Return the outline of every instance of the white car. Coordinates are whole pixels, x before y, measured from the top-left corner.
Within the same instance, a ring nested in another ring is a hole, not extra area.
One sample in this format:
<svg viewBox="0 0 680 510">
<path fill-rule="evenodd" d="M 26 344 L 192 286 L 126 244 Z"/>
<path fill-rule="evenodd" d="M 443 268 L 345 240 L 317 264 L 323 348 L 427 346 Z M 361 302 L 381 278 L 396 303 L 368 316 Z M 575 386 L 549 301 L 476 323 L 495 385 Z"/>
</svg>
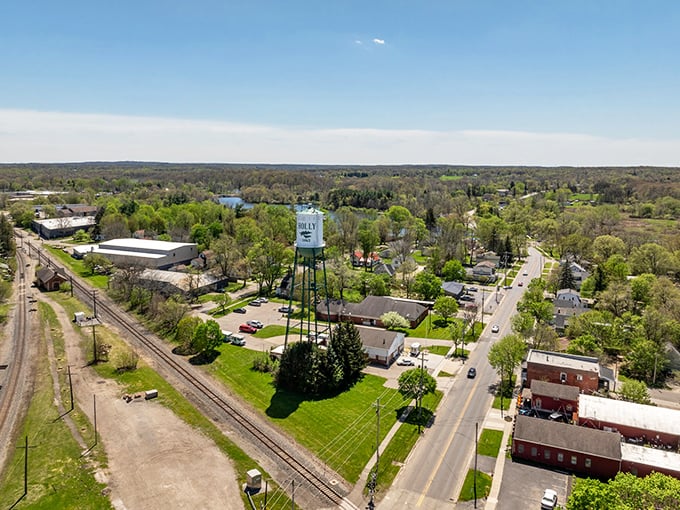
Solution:
<svg viewBox="0 0 680 510">
<path fill-rule="evenodd" d="M 557 502 L 557 494 L 554 490 L 550 489 L 545 489 L 541 502 L 541 510 L 552 510 L 556 508 Z"/>
<path fill-rule="evenodd" d="M 258 329 L 260 329 L 263 327 L 263 323 L 258 320 L 249 320 L 245 322 L 247 323 L 247 324 L 254 327 Z"/>
<path fill-rule="evenodd" d="M 496 324 L 492 326 L 491 331 L 493 333 L 498 333 L 499 331 L 499 326 Z"/>
<path fill-rule="evenodd" d="M 401 357 L 397 362 L 397 365 L 402 366 L 414 366 L 414 360 L 410 358 L 405 357 Z"/>
</svg>

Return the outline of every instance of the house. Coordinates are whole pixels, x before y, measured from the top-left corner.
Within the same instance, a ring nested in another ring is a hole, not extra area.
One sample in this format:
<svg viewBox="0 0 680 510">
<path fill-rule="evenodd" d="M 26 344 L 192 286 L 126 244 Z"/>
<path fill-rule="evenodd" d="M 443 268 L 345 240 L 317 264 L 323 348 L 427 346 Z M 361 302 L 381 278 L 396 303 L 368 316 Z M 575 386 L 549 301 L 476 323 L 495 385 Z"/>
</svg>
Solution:
<svg viewBox="0 0 680 510">
<path fill-rule="evenodd" d="M 553 468 L 575 472 L 588 477 L 607 479 L 615 477 L 621 467 L 621 437 L 619 433 L 594 429 L 586 429 L 574 425 L 521 415 L 517 415 L 512 442 L 512 457 L 549 466 Z"/>
<path fill-rule="evenodd" d="M 594 393 L 600 390 L 607 390 L 614 381 L 613 371 L 607 367 L 601 366 L 597 358 L 592 357 L 530 349 L 523 366 L 522 373 L 524 385 L 530 387 L 533 380 L 538 380 L 578 387 L 582 393 Z"/>
<path fill-rule="evenodd" d="M 494 282 L 497 280 L 496 269 L 496 264 L 491 261 L 486 260 L 476 264 L 468 274 L 470 278 L 478 281 L 485 282 Z"/>
<path fill-rule="evenodd" d="M 458 300 L 465 294 L 465 285 L 458 282 L 451 281 L 449 282 L 443 282 L 441 287 L 445 295 L 448 296 L 453 297 Z"/>
<path fill-rule="evenodd" d="M 618 432 L 628 441 L 637 444 L 646 444 L 664 448 L 671 447 L 677 451 L 680 441 L 680 411 L 672 409 L 617 400 L 589 395 L 580 395 L 577 424 L 582 426 Z"/>
<path fill-rule="evenodd" d="M 36 282 L 38 287 L 48 291 L 52 291 L 59 290 L 61 284 L 69 280 L 69 278 L 63 273 L 58 270 L 54 270 L 48 267 L 44 267 L 36 272 Z"/>
<path fill-rule="evenodd" d="M 562 289 L 557 291 L 555 299 L 553 301 L 553 323 L 556 330 L 563 332 L 568 325 L 570 318 L 575 317 L 584 313 L 590 309 L 585 300 L 582 300 L 578 291 L 571 289 Z"/>
<path fill-rule="evenodd" d="M 364 256 L 363 252 L 356 250 L 358 251 L 354 251 L 350 257 L 352 265 L 355 267 L 365 267 L 372 268 L 380 262 L 380 256 L 375 252 L 371 252 L 368 256 Z"/>
<path fill-rule="evenodd" d="M 317 319 L 337 322 L 348 321 L 359 325 L 385 327 L 380 318 L 383 314 L 393 311 L 406 318 L 412 328 L 417 327 L 428 314 L 430 303 L 420 301 L 382 296 L 368 296 L 360 303 L 348 303 L 340 301 L 321 302 L 316 308 Z"/>
<path fill-rule="evenodd" d="M 370 362 L 386 366 L 388 366 L 401 355 L 404 348 L 404 333 L 375 328 L 362 327 L 358 327 L 362 343 L 368 358 Z"/>
<path fill-rule="evenodd" d="M 583 281 L 591 275 L 582 265 L 577 263 L 573 261 L 561 261 L 560 266 L 568 262 L 570 271 L 571 271 L 573 280 L 577 290 L 580 289 Z"/>
<path fill-rule="evenodd" d="M 529 394 L 532 409 L 541 410 L 552 412 L 559 412 L 571 418 L 573 413 L 578 410 L 579 397 L 580 391 L 578 387 L 548 382 L 535 379 L 531 383 Z"/>
<path fill-rule="evenodd" d="M 120 267 L 129 266 L 136 266 L 157 269 L 164 269 L 181 264 L 186 264 L 198 256 L 196 243 L 184 243 L 142 239 L 124 238 L 111 240 L 101 243 L 92 251 L 102 255 L 108 259 L 115 265 Z"/>
<path fill-rule="evenodd" d="M 392 277 L 395 275 L 399 266 L 399 264 L 396 260 L 391 263 L 378 262 L 374 268 L 374 274 L 386 274 Z"/>
</svg>

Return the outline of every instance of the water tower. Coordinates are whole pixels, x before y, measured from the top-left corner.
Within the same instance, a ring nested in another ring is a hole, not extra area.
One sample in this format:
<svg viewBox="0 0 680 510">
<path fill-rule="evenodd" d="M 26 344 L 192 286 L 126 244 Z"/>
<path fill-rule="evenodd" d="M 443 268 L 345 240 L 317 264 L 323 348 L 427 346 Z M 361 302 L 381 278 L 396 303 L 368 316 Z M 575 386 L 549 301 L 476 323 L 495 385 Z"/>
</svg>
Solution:
<svg viewBox="0 0 680 510">
<path fill-rule="evenodd" d="M 299 318 L 292 319 L 290 313 L 288 317 L 284 347 L 290 341 L 312 340 L 319 341 L 320 335 L 326 335 L 330 338 L 331 329 L 329 320 L 317 321 L 316 314 L 317 305 L 323 302 L 326 308 L 326 317 L 330 317 L 330 311 L 329 302 L 326 298 L 326 274 L 324 250 L 325 244 L 323 237 L 323 220 L 324 214 L 320 211 L 311 207 L 297 212 L 296 223 L 295 262 L 289 290 L 289 305 L 292 309 L 292 298 L 299 298 L 301 308 Z M 296 328 L 300 331 L 294 333 L 290 331 Z"/>
</svg>

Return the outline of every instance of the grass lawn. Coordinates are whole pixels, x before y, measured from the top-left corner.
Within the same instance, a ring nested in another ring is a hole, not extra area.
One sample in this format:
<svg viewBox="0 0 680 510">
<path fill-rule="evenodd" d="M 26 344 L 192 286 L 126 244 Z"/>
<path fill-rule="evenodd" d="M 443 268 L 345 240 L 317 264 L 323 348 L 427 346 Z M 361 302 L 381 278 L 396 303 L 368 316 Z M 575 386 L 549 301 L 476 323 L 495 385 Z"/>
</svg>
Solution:
<svg viewBox="0 0 680 510">
<path fill-rule="evenodd" d="M 410 416 L 401 425 L 386 448 L 380 454 L 380 469 L 377 476 L 377 488 L 376 492 L 379 496 L 387 491 L 392 484 L 406 458 L 415 444 L 419 436 L 418 431 L 418 424 Z M 426 416 L 427 420 L 431 415 L 432 411 L 436 409 L 443 395 L 440 391 L 423 397 L 423 408 L 429 411 Z M 367 490 L 364 490 L 365 494 L 369 494 Z"/>
<path fill-rule="evenodd" d="M 110 363 L 101 363 L 94 367 L 100 376 L 116 380 L 121 386 L 121 393 L 133 393 L 155 387 L 159 392 L 158 401 L 170 409 L 181 419 L 214 441 L 223 453 L 233 461 L 239 483 L 246 483 L 245 473 L 250 469 L 257 468 L 262 474 L 264 479 L 268 479 L 270 493 L 276 491 L 278 487 L 264 469 L 260 466 L 229 439 L 209 420 L 159 375 L 149 367 L 144 365 L 140 362 L 139 369 L 129 372 L 118 373 Z M 80 302 L 64 293 L 53 293 L 52 297 L 59 301 L 70 315 L 81 307 Z M 97 327 L 97 337 L 112 345 L 112 349 L 120 348 L 124 343 L 121 339 L 104 327 Z M 274 505 L 268 500 L 268 507 L 277 510 L 290 508 L 291 503 L 288 497 L 282 494 Z M 89 331 L 83 331 L 83 342 L 87 349 L 90 344 Z M 264 500 L 264 494 L 252 496 L 258 507 Z M 248 505 L 247 498 L 242 494 L 244 505 Z M 242 351 L 242 348 L 229 345 L 233 349 Z"/>
<path fill-rule="evenodd" d="M 83 261 L 75 259 L 70 255 L 62 250 L 48 245 L 43 245 L 47 250 L 75 273 L 79 276 L 87 280 L 94 287 L 106 290 L 108 282 L 108 276 L 104 275 L 93 275 L 86 267 Z"/>
<path fill-rule="evenodd" d="M 497 457 L 499 452 L 503 434 L 502 430 L 483 429 L 478 442 L 478 454 L 493 457 Z"/>
<path fill-rule="evenodd" d="M 480 471 L 476 471 L 476 490 L 477 500 L 487 497 L 490 491 L 492 480 L 492 476 Z M 475 474 L 475 470 L 469 470 L 467 474 L 459 497 L 459 501 L 469 501 L 474 499 Z"/>
<path fill-rule="evenodd" d="M 427 351 L 433 354 L 442 355 L 446 355 L 451 348 L 451 346 L 432 345 L 434 346 L 430 346 L 426 347 Z"/>
<path fill-rule="evenodd" d="M 375 445 L 375 409 L 373 405 L 378 397 L 382 406 L 380 436 L 384 437 L 397 419 L 398 412 L 406 403 L 397 390 L 383 387 L 384 379 L 376 376 L 366 375 L 351 389 L 333 398 L 319 399 L 310 399 L 302 395 L 285 391 L 277 391 L 273 384 L 271 375 L 252 370 L 253 360 L 262 353 L 225 344 L 220 347 L 221 354 L 207 369 L 236 392 L 321 458 L 328 466 L 337 471 L 350 482 L 356 482 L 361 472 L 373 453 Z"/>
<path fill-rule="evenodd" d="M 31 402 L 25 419 L 21 427 L 16 447 L 11 449 L 11 457 L 0 484 L 0 507 L 10 509 L 23 493 L 24 453 L 24 437 L 29 437 L 28 493 L 16 508 L 48 509 L 66 508 L 111 509 L 112 505 L 107 497 L 100 493 L 106 486 L 95 480 L 92 466 L 87 457 L 81 457 L 81 449 L 63 420 L 55 420 L 59 414 L 54 404 L 54 394 L 46 356 L 45 339 L 41 330 L 41 350 Z M 93 429 L 77 408 L 71 414 L 85 441 L 93 440 L 94 434 Z M 52 327 L 55 343 L 59 342 L 54 326 L 58 327 L 56 316 L 51 308 L 40 302 L 41 322 L 43 326 Z M 95 448 L 91 453 L 91 458 L 100 465 L 105 466 L 106 458 L 101 448 Z M 60 349 L 63 353 L 63 340 Z"/>
</svg>

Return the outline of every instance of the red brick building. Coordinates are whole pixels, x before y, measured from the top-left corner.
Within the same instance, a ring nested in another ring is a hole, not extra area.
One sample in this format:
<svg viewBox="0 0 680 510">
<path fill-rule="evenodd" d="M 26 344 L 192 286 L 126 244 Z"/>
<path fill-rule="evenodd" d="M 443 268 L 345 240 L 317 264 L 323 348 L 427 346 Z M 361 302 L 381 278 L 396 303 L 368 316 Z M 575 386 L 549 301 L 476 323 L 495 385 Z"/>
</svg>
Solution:
<svg viewBox="0 0 680 510">
<path fill-rule="evenodd" d="M 612 478 L 619 472 L 621 464 L 621 437 L 618 433 L 580 427 L 548 420 L 518 415 L 516 421 L 512 444 L 512 457 L 517 458 L 563 470 L 567 470 L 591 477 L 605 479 Z"/>
<path fill-rule="evenodd" d="M 523 379 L 524 385 L 530 387 L 533 380 L 537 380 L 559 384 L 578 387 L 581 393 L 594 393 L 600 390 L 608 390 L 614 379 L 613 371 L 600 365 L 597 358 L 591 357 L 531 349 L 528 354 L 523 369 Z"/>
<path fill-rule="evenodd" d="M 564 413 L 571 418 L 572 413 L 578 410 L 578 404 L 580 391 L 578 387 L 553 383 L 535 379 L 531 381 L 530 391 L 531 407 L 535 409 Z"/>
</svg>

